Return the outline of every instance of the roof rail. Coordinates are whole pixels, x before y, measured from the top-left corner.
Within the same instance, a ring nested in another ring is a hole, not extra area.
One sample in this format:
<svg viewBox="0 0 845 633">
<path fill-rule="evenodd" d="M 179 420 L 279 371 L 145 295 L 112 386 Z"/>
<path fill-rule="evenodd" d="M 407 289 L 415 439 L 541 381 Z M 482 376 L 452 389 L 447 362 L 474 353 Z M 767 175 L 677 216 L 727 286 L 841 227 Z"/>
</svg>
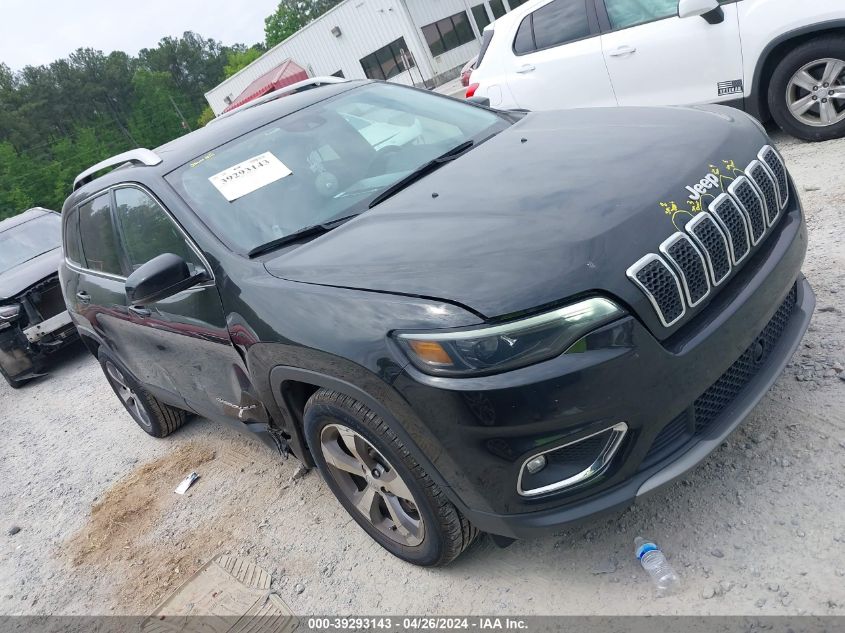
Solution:
<svg viewBox="0 0 845 633">
<path fill-rule="evenodd" d="M 86 170 L 77 176 L 74 181 L 73 186 L 74 191 L 91 181 L 96 173 L 105 169 L 122 165 L 126 163 L 153 166 L 160 164 L 162 160 L 156 153 L 148 149 L 138 148 L 117 155 L 100 162 Z"/>
<path fill-rule="evenodd" d="M 222 113 L 210 121 L 207 125 L 228 117 L 238 112 L 293 94 L 309 89 L 319 87 L 323 85 L 343 83 L 347 83 L 351 80 L 330 76 L 324 76 L 320 77 L 312 77 L 302 81 L 279 88 L 262 96 L 247 102 L 231 110 Z"/>
</svg>

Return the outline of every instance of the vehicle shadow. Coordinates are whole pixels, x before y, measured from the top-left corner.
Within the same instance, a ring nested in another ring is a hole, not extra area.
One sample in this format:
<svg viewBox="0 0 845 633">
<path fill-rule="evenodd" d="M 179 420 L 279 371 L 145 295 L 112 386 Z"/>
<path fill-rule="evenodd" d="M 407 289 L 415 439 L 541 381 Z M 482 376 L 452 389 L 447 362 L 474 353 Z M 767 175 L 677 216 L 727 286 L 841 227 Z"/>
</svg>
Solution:
<svg viewBox="0 0 845 633">
<path fill-rule="evenodd" d="M 25 383 L 18 390 L 25 391 L 33 388 L 50 380 L 52 376 L 74 371 L 78 370 L 87 362 L 92 362 L 96 363 L 96 361 L 90 354 L 81 341 L 76 341 L 57 351 L 49 356 L 45 363 L 43 375 Z"/>
</svg>

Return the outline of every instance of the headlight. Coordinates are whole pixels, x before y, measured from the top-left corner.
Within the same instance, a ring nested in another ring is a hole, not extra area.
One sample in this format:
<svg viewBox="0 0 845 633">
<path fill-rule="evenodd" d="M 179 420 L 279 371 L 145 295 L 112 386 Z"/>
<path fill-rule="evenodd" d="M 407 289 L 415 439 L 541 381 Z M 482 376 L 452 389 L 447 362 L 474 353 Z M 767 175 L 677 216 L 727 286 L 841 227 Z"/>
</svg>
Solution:
<svg viewBox="0 0 845 633">
<path fill-rule="evenodd" d="M 15 320 L 19 316 L 20 310 L 20 305 L 7 305 L 3 306 L 0 306 L 0 321 L 10 321 Z"/>
<path fill-rule="evenodd" d="M 481 375 L 505 371 L 535 363 L 560 355 L 587 332 L 624 315 L 623 311 L 610 300 L 596 297 L 550 312 L 504 324 L 457 331 L 422 333 L 395 333 L 395 337 L 415 366 L 426 373 L 437 375 Z"/>
</svg>

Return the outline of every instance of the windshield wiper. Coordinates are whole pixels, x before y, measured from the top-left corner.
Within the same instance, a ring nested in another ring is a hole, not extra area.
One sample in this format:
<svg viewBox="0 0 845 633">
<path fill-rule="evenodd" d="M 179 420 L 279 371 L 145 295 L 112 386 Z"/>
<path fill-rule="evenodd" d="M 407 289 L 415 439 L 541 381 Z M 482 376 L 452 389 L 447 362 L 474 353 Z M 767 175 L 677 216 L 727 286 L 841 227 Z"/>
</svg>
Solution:
<svg viewBox="0 0 845 633">
<path fill-rule="evenodd" d="M 369 207 L 371 209 L 399 192 L 438 168 L 443 165 L 457 158 L 475 145 L 475 140 L 468 140 L 434 159 L 422 165 L 383 191 L 370 202 Z"/>
<path fill-rule="evenodd" d="M 311 237 L 314 237 L 329 232 L 360 214 L 356 213 L 351 215 L 329 221 L 324 223 L 306 227 L 295 232 L 254 248 L 247 253 L 248 257 L 254 258 L 295 242 Z"/>
</svg>

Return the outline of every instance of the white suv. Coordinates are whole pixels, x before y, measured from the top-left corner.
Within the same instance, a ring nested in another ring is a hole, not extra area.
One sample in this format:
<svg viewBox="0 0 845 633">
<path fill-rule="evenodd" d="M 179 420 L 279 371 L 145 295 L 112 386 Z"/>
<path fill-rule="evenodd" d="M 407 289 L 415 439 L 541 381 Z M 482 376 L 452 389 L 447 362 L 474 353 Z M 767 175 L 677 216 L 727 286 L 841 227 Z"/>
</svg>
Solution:
<svg viewBox="0 0 845 633">
<path fill-rule="evenodd" d="M 479 65 L 473 73 L 467 96 L 487 97 L 492 107 L 537 110 L 590 106 L 682 105 L 718 102 L 739 107 L 764 120 L 770 116 L 787 132 L 807 140 L 824 140 L 845 135 L 845 0 L 530 0 L 485 29 Z"/>
</svg>

